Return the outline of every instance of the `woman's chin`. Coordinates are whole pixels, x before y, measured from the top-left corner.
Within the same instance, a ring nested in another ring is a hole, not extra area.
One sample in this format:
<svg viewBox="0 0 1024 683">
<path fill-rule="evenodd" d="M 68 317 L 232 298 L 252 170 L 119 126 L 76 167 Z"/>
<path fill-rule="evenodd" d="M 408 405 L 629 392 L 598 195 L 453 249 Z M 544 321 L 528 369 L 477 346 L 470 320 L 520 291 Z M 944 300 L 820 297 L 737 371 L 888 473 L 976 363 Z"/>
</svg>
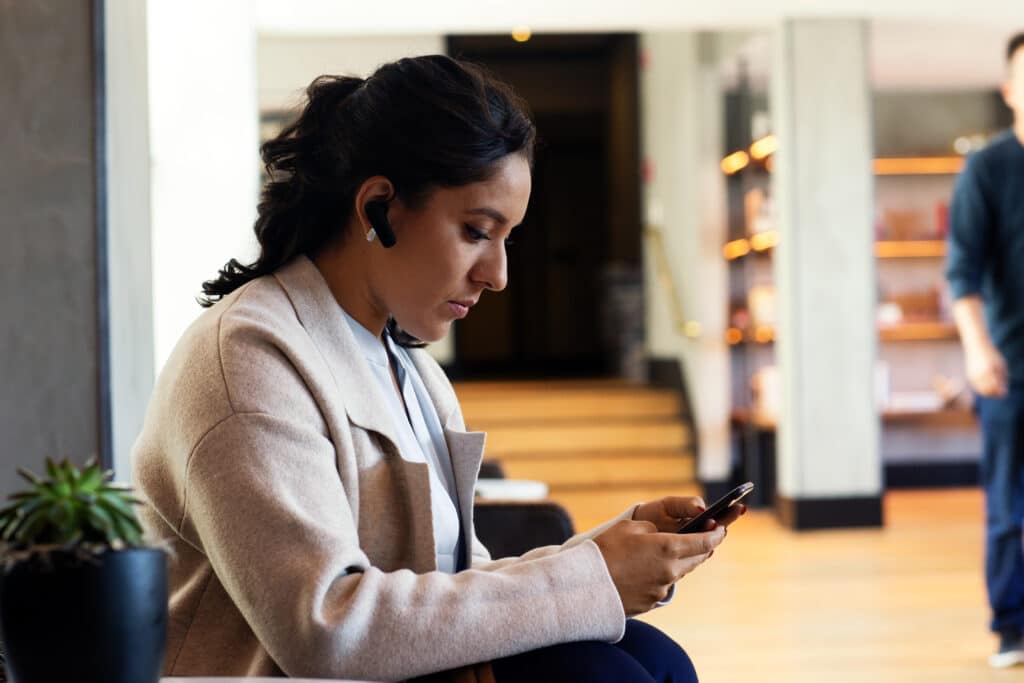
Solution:
<svg viewBox="0 0 1024 683">
<path fill-rule="evenodd" d="M 416 325 L 410 328 L 399 325 L 403 330 L 421 341 L 428 343 L 434 343 L 440 341 L 449 333 L 452 321 L 448 320 L 444 320 L 427 324 Z"/>
</svg>

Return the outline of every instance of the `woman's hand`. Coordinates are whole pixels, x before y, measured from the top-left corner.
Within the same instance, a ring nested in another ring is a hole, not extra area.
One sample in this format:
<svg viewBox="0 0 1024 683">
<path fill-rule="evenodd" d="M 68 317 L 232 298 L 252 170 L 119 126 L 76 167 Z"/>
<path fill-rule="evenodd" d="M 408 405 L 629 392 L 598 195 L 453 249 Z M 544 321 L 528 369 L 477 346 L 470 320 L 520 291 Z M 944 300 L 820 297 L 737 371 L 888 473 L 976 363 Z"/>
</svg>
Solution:
<svg viewBox="0 0 1024 683">
<path fill-rule="evenodd" d="M 696 516 L 705 510 L 706 506 L 701 497 L 667 497 L 658 500 L 642 504 L 635 510 L 633 516 L 634 520 L 652 522 L 660 532 L 675 532 L 689 519 Z M 728 526 L 747 510 L 747 506 L 741 503 L 733 506 L 725 516 L 717 522 L 719 526 Z M 713 529 L 714 525 L 710 523 L 705 530 Z"/>
<path fill-rule="evenodd" d="M 666 598 L 672 585 L 707 559 L 727 534 L 724 526 L 719 526 L 710 531 L 689 534 L 659 533 L 653 522 L 622 520 L 593 539 L 601 551 L 627 617 L 648 611 Z"/>
</svg>

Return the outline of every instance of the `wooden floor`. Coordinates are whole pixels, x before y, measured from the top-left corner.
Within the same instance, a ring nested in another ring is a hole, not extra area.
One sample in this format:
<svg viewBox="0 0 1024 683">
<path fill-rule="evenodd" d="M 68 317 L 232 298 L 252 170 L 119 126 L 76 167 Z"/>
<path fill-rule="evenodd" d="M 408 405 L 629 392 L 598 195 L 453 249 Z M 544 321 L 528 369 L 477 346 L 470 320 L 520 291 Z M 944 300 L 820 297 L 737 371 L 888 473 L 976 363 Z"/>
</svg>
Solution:
<svg viewBox="0 0 1024 683">
<path fill-rule="evenodd" d="M 995 642 L 987 630 L 987 612 L 982 575 L 982 499 L 978 490 L 891 492 L 885 498 L 885 529 L 794 533 L 782 528 L 769 511 L 751 511 L 734 525 L 725 543 L 705 565 L 679 583 L 673 603 L 644 617 L 683 645 L 695 661 L 703 683 L 731 683 L 736 681 L 908 683 L 1024 681 L 1024 667 L 1008 671 L 992 671 L 985 661 Z"/>
</svg>

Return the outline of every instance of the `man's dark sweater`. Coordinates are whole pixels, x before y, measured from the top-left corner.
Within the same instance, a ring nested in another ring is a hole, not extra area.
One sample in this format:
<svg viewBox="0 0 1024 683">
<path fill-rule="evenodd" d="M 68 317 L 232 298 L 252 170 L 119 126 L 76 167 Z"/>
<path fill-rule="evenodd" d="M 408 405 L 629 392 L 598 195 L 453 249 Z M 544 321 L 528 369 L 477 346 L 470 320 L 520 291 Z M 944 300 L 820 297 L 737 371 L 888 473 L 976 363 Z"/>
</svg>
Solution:
<svg viewBox="0 0 1024 683">
<path fill-rule="evenodd" d="M 1007 361 L 1012 387 L 1024 389 L 1024 147 L 1012 130 L 998 135 L 982 150 L 970 156 L 955 186 L 950 214 L 951 224 L 946 274 L 954 300 L 971 295 L 980 295 L 983 300 L 988 328 L 994 344 Z"/>
</svg>

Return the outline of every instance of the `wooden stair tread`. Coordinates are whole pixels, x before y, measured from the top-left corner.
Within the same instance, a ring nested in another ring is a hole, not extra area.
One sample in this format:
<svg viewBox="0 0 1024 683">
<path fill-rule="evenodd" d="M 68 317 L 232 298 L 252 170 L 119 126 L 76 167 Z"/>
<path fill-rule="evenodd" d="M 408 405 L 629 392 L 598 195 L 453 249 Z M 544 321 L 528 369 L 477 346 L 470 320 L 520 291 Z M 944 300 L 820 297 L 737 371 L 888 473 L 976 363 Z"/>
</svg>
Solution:
<svg viewBox="0 0 1024 683">
<path fill-rule="evenodd" d="M 628 449 L 683 449 L 690 444 L 689 430 L 681 423 L 667 423 L 645 424 L 641 423 L 626 426 L 601 424 L 593 425 L 559 425 L 553 426 L 539 425 L 529 429 L 499 427 L 487 431 L 487 447 L 491 452 L 514 453 L 533 451 L 554 452 L 554 451 L 621 448 Z"/>
<path fill-rule="evenodd" d="M 572 400 L 549 397 L 539 397 L 534 400 L 513 401 L 496 398 L 483 401 L 467 401 L 462 403 L 464 415 L 471 415 L 474 423 L 514 423 L 532 421 L 583 420 L 612 420 L 617 421 L 663 419 L 679 419 L 681 414 L 679 399 L 659 397 L 647 397 L 625 401 L 607 398 L 591 398 Z"/>
</svg>

